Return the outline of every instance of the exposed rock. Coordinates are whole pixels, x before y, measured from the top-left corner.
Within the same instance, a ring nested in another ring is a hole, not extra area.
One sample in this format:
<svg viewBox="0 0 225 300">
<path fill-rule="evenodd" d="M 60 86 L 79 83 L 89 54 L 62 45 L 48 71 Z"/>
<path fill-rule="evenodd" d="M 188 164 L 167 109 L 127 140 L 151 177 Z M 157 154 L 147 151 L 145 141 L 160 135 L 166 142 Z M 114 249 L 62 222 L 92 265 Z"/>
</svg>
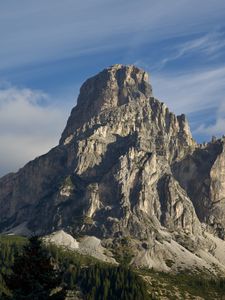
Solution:
<svg viewBox="0 0 225 300">
<path fill-rule="evenodd" d="M 152 94 L 152 90 L 149 81 L 147 73 L 133 66 L 128 67 L 118 64 L 104 70 L 97 75 L 87 80 L 82 86 L 80 90 L 80 94 L 77 101 L 77 106 L 72 111 L 66 127 L 62 135 L 61 142 L 68 142 L 68 138 L 74 133 L 74 131 L 80 127 L 94 116 L 105 110 L 108 110 L 131 102 L 134 98 L 140 100 L 149 98 Z"/>
<path fill-rule="evenodd" d="M 54 244 L 62 248 L 69 250 L 75 251 L 83 255 L 86 255 L 91 256 L 100 260 L 111 263 L 116 264 L 116 261 L 110 256 L 112 256 L 111 252 L 104 248 L 101 244 L 101 240 L 95 237 L 87 236 L 79 239 L 79 242 L 70 235 L 62 230 L 53 233 L 43 238 L 44 242 L 48 244 Z M 104 254 L 107 253 L 108 255 Z"/>
<path fill-rule="evenodd" d="M 50 235 L 45 237 L 44 240 L 47 244 L 48 243 L 56 244 L 57 246 L 64 247 L 71 250 L 75 250 L 79 248 L 79 243 L 70 235 L 66 233 L 62 230 L 55 232 Z"/>
<path fill-rule="evenodd" d="M 173 164 L 173 173 L 180 184 L 186 191 L 195 206 L 195 209 L 200 221 L 208 224 L 208 230 L 218 235 L 219 237 L 224 238 L 225 220 L 225 148 L 224 137 L 223 139 L 214 141 L 208 144 L 204 147 L 197 147 L 193 153 L 187 156 L 182 160 Z"/>
<path fill-rule="evenodd" d="M 22 224 L 26 224 L 26 232 L 44 234 L 48 234 L 62 229 L 74 236 L 92 236 L 91 241 L 95 244 L 94 239 L 101 239 L 106 245 L 122 237 L 131 237 L 136 257 L 133 262 L 155 267 L 161 263 L 161 268 L 165 270 L 172 269 L 166 265 L 166 259 L 171 260 L 173 256 L 181 257 L 177 260 L 181 265 L 187 251 L 192 263 L 186 263 L 190 268 L 194 265 L 211 269 L 212 260 L 205 253 L 217 243 L 205 235 L 206 229 L 223 238 L 225 225 L 225 151 L 224 140 L 217 140 L 205 145 L 197 145 L 193 139 L 185 115 L 177 116 L 170 112 L 166 105 L 153 97 L 151 86 L 146 72 L 133 66 L 115 65 L 90 78 L 82 85 L 76 106 L 72 111 L 58 146 L 46 154 L 30 162 L 16 174 L 10 174 L 0 179 L 0 232 L 15 232 Z M 223 264 L 216 257 L 220 270 L 224 269 Z M 204 258 L 199 259 L 197 254 L 202 249 Z"/>
<path fill-rule="evenodd" d="M 161 206 L 162 210 L 161 221 L 164 226 L 171 230 L 177 230 L 182 229 L 187 233 L 191 233 L 195 235 L 201 234 L 201 228 L 199 220 L 196 217 L 195 211 L 193 205 L 191 201 L 188 197 L 186 193 L 180 186 L 178 182 L 170 175 L 165 175 L 161 180 L 158 187 L 161 200 Z"/>
</svg>

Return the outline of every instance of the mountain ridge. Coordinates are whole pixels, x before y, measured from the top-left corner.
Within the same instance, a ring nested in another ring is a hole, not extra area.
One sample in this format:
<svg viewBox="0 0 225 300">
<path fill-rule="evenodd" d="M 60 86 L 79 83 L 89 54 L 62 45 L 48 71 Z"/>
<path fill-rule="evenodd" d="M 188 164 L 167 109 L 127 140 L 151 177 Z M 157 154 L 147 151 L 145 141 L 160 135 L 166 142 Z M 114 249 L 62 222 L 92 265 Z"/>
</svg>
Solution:
<svg viewBox="0 0 225 300">
<path fill-rule="evenodd" d="M 225 271 L 225 266 L 220 254 L 213 254 L 212 248 L 217 247 L 215 241 L 207 236 L 208 232 L 219 237 L 223 245 L 225 222 L 223 214 L 225 210 L 225 167 L 225 153 L 224 138 L 212 142 L 205 145 L 198 145 L 193 139 L 185 115 L 175 116 L 164 104 L 153 97 L 152 90 L 147 73 L 132 65 L 128 66 L 117 64 L 106 69 L 86 81 L 81 87 L 77 105 L 72 111 L 58 145 L 46 154 L 30 162 L 17 173 L 7 175 L 0 179 L 0 212 L 2 216 L 0 223 L 0 232 L 34 232 L 44 235 L 62 229 L 74 236 L 81 235 L 95 236 L 101 239 L 103 244 L 113 248 L 113 241 L 120 242 L 123 237 L 131 237 L 130 245 L 135 257 L 132 261 L 140 265 L 154 266 L 166 270 L 170 269 L 166 264 L 166 260 L 182 256 L 183 250 L 190 259 L 187 267 L 199 266 L 214 270 L 212 264 L 213 259 L 220 270 Z M 174 263 L 174 270 L 182 265 L 181 259 L 179 266 Z"/>
</svg>

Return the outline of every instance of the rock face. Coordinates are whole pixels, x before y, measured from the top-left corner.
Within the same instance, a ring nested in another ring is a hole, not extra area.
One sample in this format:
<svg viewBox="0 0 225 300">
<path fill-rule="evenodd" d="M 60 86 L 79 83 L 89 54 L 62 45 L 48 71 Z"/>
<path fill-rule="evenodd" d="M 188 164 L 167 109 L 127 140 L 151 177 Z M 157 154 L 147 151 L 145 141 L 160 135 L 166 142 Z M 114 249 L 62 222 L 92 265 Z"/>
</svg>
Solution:
<svg viewBox="0 0 225 300">
<path fill-rule="evenodd" d="M 115 65 L 90 78 L 82 85 L 76 106 L 72 111 L 61 137 L 59 145 L 46 154 L 30 162 L 16 174 L 9 174 L 0 179 L 0 232 L 9 232 L 24 226 L 27 231 L 46 234 L 62 229 L 73 235 L 92 235 L 105 241 L 129 236 L 138 242 L 132 247 L 139 249 L 143 240 L 147 241 L 143 247 L 146 251 L 144 261 L 138 258 L 137 262 L 150 265 L 150 257 L 154 256 L 157 243 L 172 240 L 179 245 L 190 245 L 195 244 L 199 247 L 210 248 L 213 242 L 206 242 L 205 229 L 224 238 L 225 218 L 225 139 L 218 140 L 203 146 L 199 145 L 193 140 L 185 115 L 176 116 L 162 103 L 153 97 L 152 90 L 147 73 L 133 66 Z M 141 252 L 137 250 L 137 258 Z"/>
<path fill-rule="evenodd" d="M 179 162 L 175 162 L 172 168 L 174 176 L 185 190 L 192 201 L 199 219 L 203 223 L 207 224 L 208 230 L 217 235 L 224 240 L 225 234 L 225 156 L 225 140 L 223 137 L 221 140 L 217 140 L 204 146 L 204 147 L 197 146 L 194 152 L 188 155 Z"/>
</svg>

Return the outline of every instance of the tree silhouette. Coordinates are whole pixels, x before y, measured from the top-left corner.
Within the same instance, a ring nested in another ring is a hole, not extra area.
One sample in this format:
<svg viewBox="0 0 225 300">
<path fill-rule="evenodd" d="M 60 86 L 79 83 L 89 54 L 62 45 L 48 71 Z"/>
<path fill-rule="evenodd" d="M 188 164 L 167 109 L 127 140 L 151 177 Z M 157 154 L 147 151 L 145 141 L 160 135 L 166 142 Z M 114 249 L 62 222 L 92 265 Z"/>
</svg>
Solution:
<svg viewBox="0 0 225 300">
<path fill-rule="evenodd" d="M 44 247 L 40 238 L 36 236 L 32 236 L 29 240 L 28 244 L 25 245 L 21 254 L 15 257 L 14 264 L 12 268 L 12 274 L 6 279 L 6 283 L 8 287 L 11 291 L 13 300 L 37 300 L 60 299 L 64 299 L 64 291 L 62 290 L 57 293 L 54 293 L 54 289 L 58 288 L 60 284 L 61 280 L 59 273 L 54 267 L 51 256 L 46 248 Z"/>
</svg>

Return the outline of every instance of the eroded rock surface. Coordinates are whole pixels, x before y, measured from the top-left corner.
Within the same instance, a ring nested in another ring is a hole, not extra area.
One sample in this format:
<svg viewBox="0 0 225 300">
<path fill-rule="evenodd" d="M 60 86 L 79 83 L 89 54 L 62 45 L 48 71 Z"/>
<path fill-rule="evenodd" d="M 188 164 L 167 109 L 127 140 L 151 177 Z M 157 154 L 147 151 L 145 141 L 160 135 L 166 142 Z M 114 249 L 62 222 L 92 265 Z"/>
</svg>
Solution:
<svg viewBox="0 0 225 300">
<path fill-rule="evenodd" d="M 185 115 L 177 116 L 170 112 L 165 104 L 154 98 L 147 73 L 133 66 L 115 65 L 90 78 L 82 85 L 76 106 L 72 111 L 61 138 L 59 145 L 46 154 L 30 162 L 16 174 L 9 174 L 0 179 L 0 232 L 13 232 L 14 228 L 24 228 L 19 224 L 26 224 L 26 232 L 46 234 L 62 229 L 73 235 L 87 235 L 96 237 L 106 241 L 129 236 L 135 240 L 136 258 L 144 251 L 147 263 L 139 259 L 135 260 L 150 266 L 150 261 L 156 257 L 156 249 L 160 249 L 165 264 L 166 251 L 173 254 L 171 243 L 177 247 L 179 254 L 183 245 L 187 251 L 195 251 L 200 248 L 208 249 L 213 244 L 212 239 L 207 243 L 206 229 L 223 239 L 225 224 L 225 153 L 224 139 L 218 140 L 203 146 L 196 144 L 192 137 Z"/>
</svg>

